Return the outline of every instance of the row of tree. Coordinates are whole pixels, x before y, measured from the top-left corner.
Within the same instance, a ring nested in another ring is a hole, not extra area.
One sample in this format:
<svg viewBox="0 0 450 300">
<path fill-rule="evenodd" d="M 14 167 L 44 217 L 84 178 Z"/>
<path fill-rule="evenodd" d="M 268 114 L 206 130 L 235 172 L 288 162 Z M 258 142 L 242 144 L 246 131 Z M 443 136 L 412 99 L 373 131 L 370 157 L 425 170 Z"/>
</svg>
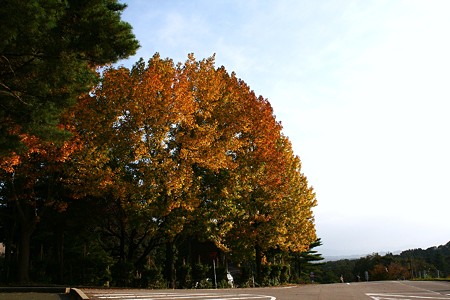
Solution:
<svg viewBox="0 0 450 300">
<path fill-rule="evenodd" d="M 53 252 L 59 259 L 59 281 L 64 281 L 67 268 L 66 240 L 87 230 L 88 235 L 81 244 L 84 253 L 90 252 L 93 238 L 111 260 L 104 270 L 114 266 L 124 273 L 142 273 L 150 262 L 166 270 L 165 279 L 174 287 L 176 280 L 176 264 L 183 264 L 194 259 L 187 253 L 182 253 L 178 262 L 175 255 L 188 240 L 212 242 L 217 249 L 232 256 L 235 263 L 254 261 L 257 278 L 262 276 L 261 266 L 268 252 L 297 253 L 306 251 L 316 238 L 312 210 L 316 202 L 314 194 L 301 170 L 300 160 L 293 153 L 289 140 L 284 136 L 267 100 L 255 96 L 245 83 L 221 68 L 215 68 L 213 58 L 197 62 L 192 56 L 183 64 L 174 65 L 172 61 L 155 55 L 147 64 L 140 60 L 131 70 L 124 68 L 109 68 L 103 71 L 101 83 L 93 90 L 80 98 L 76 106 L 67 111 L 61 123 L 73 136 L 61 146 L 24 133 L 22 141 L 29 150 L 6 157 L 2 161 L 1 183 L 4 241 L 6 248 L 5 264 L 8 275 L 17 263 L 21 281 L 28 280 L 29 261 L 49 257 Z M 164 244 L 165 258 L 156 261 L 150 254 Z M 36 245 L 33 236 L 38 234 L 42 240 Z M 55 249 L 49 241 L 57 241 Z M 29 252 L 36 246 L 40 251 Z M 118 280 L 119 285 L 128 283 Z"/>
<path fill-rule="evenodd" d="M 325 283 L 339 282 L 342 275 L 344 280 L 349 282 L 371 280 L 398 280 L 422 278 L 422 279 L 431 278 L 446 278 L 450 277 L 450 243 L 436 247 L 431 247 L 427 249 L 414 249 L 404 251 L 397 255 L 390 253 L 385 255 L 373 254 L 357 259 L 349 260 L 349 259 L 334 261 L 329 261 L 323 264 L 319 272 L 318 281 Z"/>
<path fill-rule="evenodd" d="M 35 1 L 6 2 L 0 12 L 11 30 L 1 46 L 1 112 L 2 150 L 0 158 L 0 240 L 5 247 L 0 273 L 4 281 L 99 284 L 105 282 L 119 285 L 188 286 L 210 276 L 211 262 L 223 273 L 232 265 L 240 267 L 241 282 L 247 282 L 251 276 L 259 284 L 271 284 L 292 279 L 290 265 L 295 264 L 299 275 L 303 259 L 316 239 L 312 209 L 316 204 L 315 194 L 301 171 L 300 158 L 294 154 L 288 138 L 284 136 L 268 101 L 255 95 L 245 83 L 223 67 L 215 68 L 214 57 L 198 61 L 191 54 L 184 64 L 161 58 L 158 53 L 146 63 L 141 59 L 132 69 L 108 67 L 95 74 L 95 67 L 132 54 L 138 46 L 128 24 L 120 22 L 120 13 L 125 7 L 112 0 L 82 1 Z M 36 14 L 29 19 L 12 17 L 17 8 L 28 8 Z"/>
</svg>

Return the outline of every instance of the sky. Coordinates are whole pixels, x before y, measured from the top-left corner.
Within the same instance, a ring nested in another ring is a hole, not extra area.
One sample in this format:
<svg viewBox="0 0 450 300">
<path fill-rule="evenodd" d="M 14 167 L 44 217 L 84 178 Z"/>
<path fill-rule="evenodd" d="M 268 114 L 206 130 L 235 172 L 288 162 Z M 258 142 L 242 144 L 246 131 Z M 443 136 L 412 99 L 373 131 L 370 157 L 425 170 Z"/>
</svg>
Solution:
<svg viewBox="0 0 450 300">
<path fill-rule="evenodd" d="M 324 244 L 316 250 L 325 256 L 362 255 L 443 245 L 450 241 L 450 20 L 450 1 L 352 0 L 311 1 L 297 0 L 170 0 L 123 0 L 128 6 L 121 18 L 130 23 L 141 47 L 137 55 L 118 63 L 130 67 L 141 57 L 147 60 L 157 52 L 178 62 L 185 62 L 190 52 L 199 60 L 215 55 L 217 67 L 223 66 L 245 81 L 256 94 L 268 99 L 278 120 L 283 124 L 283 132 L 291 141 L 295 152 L 301 159 L 303 172 L 316 193 L 318 204 L 314 211 L 317 234 Z"/>
</svg>

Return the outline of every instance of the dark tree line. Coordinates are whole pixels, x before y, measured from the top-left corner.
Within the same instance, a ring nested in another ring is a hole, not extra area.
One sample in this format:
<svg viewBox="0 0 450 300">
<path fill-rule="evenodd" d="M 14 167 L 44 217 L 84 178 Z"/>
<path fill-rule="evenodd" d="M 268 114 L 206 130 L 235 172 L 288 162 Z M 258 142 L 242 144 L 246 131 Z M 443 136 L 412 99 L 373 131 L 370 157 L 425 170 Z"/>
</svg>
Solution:
<svg viewBox="0 0 450 300">
<path fill-rule="evenodd" d="M 111 68 L 105 71 L 97 88 L 81 97 L 76 106 L 63 115 L 61 122 L 73 135 L 60 146 L 31 135 L 23 135 L 27 150 L 2 159 L 0 179 L 1 240 L 5 246 L 3 281 L 35 281 L 97 285 L 107 283 L 117 286 L 174 287 L 210 286 L 212 267 L 216 267 L 221 283 L 228 270 L 235 268 L 239 284 L 272 285 L 301 280 L 303 265 L 321 257 L 310 250 L 317 246 L 312 208 L 316 204 L 315 195 L 301 171 L 300 159 L 294 155 L 289 140 L 281 134 L 281 127 L 274 117 L 268 101 L 254 95 L 243 82 L 221 68 L 215 69 L 213 58 L 198 62 L 191 56 L 185 64 L 174 65 L 170 59 L 162 59 L 156 54 L 146 66 L 141 60 L 132 70 Z"/>
</svg>

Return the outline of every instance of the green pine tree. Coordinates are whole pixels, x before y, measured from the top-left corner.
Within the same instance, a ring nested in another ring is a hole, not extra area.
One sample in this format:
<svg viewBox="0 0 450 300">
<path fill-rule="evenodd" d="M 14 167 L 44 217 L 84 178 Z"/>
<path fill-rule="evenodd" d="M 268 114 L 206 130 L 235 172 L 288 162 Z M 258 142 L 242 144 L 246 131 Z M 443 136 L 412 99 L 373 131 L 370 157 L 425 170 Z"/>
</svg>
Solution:
<svg viewBox="0 0 450 300">
<path fill-rule="evenodd" d="M 49 141 L 61 141 L 67 134 L 57 128 L 59 114 L 76 102 L 77 97 L 82 93 L 89 91 L 97 81 L 96 67 L 115 62 L 134 54 L 139 45 L 129 24 L 121 20 L 121 13 L 127 6 L 114 0 L 4 0 L 0 6 L 1 29 L 0 34 L 0 157 L 21 148 L 19 134 L 24 133 L 32 134 Z"/>
</svg>

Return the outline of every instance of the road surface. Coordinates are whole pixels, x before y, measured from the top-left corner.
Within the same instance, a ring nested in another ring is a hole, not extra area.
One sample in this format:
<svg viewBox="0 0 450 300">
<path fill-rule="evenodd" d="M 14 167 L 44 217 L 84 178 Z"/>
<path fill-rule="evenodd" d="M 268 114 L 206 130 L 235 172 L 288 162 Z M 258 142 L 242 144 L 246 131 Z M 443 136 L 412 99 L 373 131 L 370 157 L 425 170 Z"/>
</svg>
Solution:
<svg viewBox="0 0 450 300">
<path fill-rule="evenodd" d="M 246 300 L 254 299 L 255 300 L 289 300 L 293 299 L 310 300 L 348 300 L 352 299 L 361 300 L 450 300 L 450 282 L 418 281 L 385 281 L 381 282 L 372 282 L 346 283 L 319 285 L 320 284 L 296 286 L 265 288 L 243 289 L 201 290 L 155 290 L 105 289 L 83 289 L 84 293 L 92 299 L 99 300 L 125 300 L 129 299 L 150 300 Z"/>
</svg>

